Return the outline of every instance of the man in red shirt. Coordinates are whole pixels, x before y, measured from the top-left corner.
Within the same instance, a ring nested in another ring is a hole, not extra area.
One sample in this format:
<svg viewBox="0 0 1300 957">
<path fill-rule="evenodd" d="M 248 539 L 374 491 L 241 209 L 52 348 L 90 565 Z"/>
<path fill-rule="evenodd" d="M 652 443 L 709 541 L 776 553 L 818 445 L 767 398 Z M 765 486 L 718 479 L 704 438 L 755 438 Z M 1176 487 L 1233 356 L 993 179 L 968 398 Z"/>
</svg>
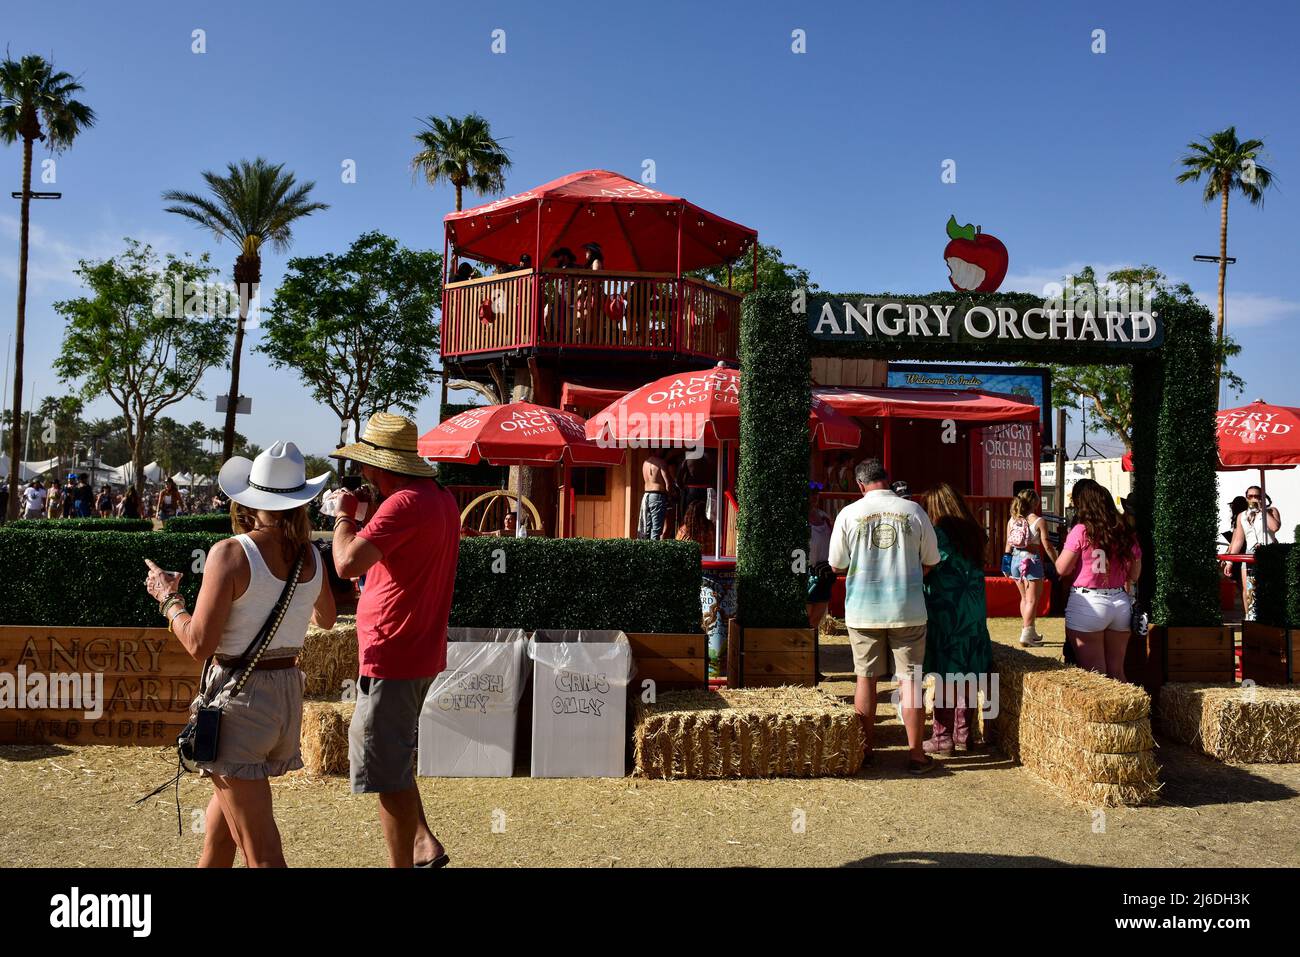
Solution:
<svg viewBox="0 0 1300 957">
<path fill-rule="evenodd" d="M 392 867 L 443 866 L 449 861 L 443 846 L 428 827 L 414 774 L 419 715 L 432 679 L 445 669 L 448 619 L 452 601 L 459 546 L 459 512 L 453 495 L 438 485 L 432 468 L 417 453 L 417 425 L 404 417 L 381 412 L 371 416 L 360 441 L 336 450 L 331 456 L 361 463 L 363 477 L 380 491 L 381 504 L 359 529 L 357 498 L 345 489 L 338 495 L 333 547 L 336 569 L 343 578 L 367 577 L 356 611 L 360 669 L 356 707 L 349 730 L 350 778 L 353 793 L 379 793 L 381 821 Z"/>
</svg>

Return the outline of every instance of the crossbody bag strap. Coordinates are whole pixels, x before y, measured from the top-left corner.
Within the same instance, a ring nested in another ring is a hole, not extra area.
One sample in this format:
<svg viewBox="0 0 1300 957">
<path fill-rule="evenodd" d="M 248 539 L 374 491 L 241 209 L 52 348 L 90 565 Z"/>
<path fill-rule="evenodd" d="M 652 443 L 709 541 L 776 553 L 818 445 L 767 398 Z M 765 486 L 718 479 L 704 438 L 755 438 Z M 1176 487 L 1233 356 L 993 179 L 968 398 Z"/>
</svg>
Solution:
<svg viewBox="0 0 1300 957">
<path fill-rule="evenodd" d="M 238 696 L 274 637 L 295 593 L 301 571 L 304 564 L 307 545 L 300 552 L 289 577 L 276 604 L 253 642 L 246 651 L 241 662 L 241 671 L 231 692 L 226 700 Z"/>
</svg>

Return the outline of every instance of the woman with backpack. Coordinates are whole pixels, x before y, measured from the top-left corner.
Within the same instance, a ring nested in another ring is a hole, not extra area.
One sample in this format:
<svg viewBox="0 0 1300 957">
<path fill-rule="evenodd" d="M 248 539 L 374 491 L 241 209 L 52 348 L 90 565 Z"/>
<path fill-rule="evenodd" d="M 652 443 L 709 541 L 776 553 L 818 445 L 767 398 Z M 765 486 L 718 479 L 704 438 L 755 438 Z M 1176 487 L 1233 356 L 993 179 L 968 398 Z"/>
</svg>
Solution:
<svg viewBox="0 0 1300 957">
<path fill-rule="evenodd" d="M 1010 509 L 1011 516 L 1007 526 L 1003 565 L 1006 574 L 1015 581 L 1020 594 L 1020 609 L 1023 625 L 1019 643 L 1024 647 L 1037 647 L 1043 644 L 1042 636 L 1037 633 L 1035 623 L 1046 575 L 1043 560 L 1044 553 L 1053 564 L 1058 557 L 1048 538 L 1046 522 L 1035 512 L 1041 502 L 1038 493 L 1032 489 L 1024 489 L 1013 498 Z"/>
</svg>

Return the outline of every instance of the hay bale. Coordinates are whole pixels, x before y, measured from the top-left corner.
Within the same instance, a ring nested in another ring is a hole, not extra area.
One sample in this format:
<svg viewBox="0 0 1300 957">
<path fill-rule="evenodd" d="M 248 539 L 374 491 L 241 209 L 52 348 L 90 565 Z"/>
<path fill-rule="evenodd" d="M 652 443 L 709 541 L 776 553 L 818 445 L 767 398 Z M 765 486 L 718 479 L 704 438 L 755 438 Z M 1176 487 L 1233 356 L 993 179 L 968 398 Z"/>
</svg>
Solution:
<svg viewBox="0 0 1300 957">
<path fill-rule="evenodd" d="M 305 701 L 300 744 L 304 768 L 310 773 L 320 775 L 347 774 L 349 769 L 349 752 L 348 729 L 356 704 L 349 702 L 321 701 Z"/>
<path fill-rule="evenodd" d="M 357 633 L 355 616 L 339 616 L 333 628 L 328 630 L 310 626 L 298 658 L 298 665 L 306 677 L 306 696 L 339 700 L 347 681 L 355 681 L 359 673 Z"/>
<path fill-rule="evenodd" d="M 1246 690 L 1236 685 L 1215 685 L 1172 683 L 1161 687 L 1158 711 L 1161 728 L 1173 738 L 1222 761 L 1242 763 L 1300 763 L 1300 688 L 1272 688 L 1255 686 Z"/>
<path fill-rule="evenodd" d="M 1122 806 L 1148 804 L 1156 800 L 1161 785 L 1151 729 L 1149 696 L 1139 688 L 1007 646 L 994 644 L 994 660 L 998 673 L 998 714 L 992 725 L 997 746 L 1036 776 L 1076 800 L 1096 806 Z"/>
<path fill-rule="evenodd" d="M 752 777 L 811 777 L 853 775 L 861 766 L 863 742 L 860 723 L 853 709 L 835 697 L 813 688 L 786 686 L 769 688 L 673 691 L 659 695 L 655 703 L 637 702 L 633 734 L 636 775 L 645 777 L 710 779 Z"/>
</svg>

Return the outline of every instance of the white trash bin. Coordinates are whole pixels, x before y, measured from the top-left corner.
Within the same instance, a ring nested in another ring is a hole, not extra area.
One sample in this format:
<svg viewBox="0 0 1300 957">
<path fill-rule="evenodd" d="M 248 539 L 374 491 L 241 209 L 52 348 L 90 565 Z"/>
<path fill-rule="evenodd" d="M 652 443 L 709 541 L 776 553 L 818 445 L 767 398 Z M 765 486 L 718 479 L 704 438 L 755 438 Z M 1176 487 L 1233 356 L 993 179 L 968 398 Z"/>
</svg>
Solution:
<svg viewBox="0 0 1300 957">
<path fill-rule="evenodd" d="M 448 631 L 447 668 L 432 681 L 419 720 L 417 772 L 422 776 L 449 777 L 510 777 L 514 769 L 518 707 L 527 675 L 523 665 L 527 634 L 522 629 L 452 628 Z"/>
<path fill-rule="evenodd" d="M 533 708 L 531 773 L 533 777 L 620 777 L 626 774 L 627 689 L 635 667 L 628 638 L 623 631 L 557 631 L 538 630 L 528 644 L 528 653 L 533 662 Z"/>
</svg>

